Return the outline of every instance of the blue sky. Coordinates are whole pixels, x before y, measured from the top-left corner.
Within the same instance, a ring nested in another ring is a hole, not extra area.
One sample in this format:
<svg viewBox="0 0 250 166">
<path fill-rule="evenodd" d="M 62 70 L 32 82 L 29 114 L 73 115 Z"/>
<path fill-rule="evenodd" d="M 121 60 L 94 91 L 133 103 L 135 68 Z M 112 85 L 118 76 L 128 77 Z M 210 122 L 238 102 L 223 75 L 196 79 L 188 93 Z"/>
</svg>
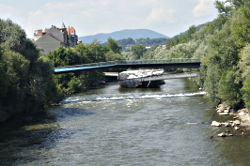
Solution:
<svg viewBox="0 0 250 166">
<path fill-rule="evenodd" d="M 21 0 L 0 0 L 0 18 L 4 19 L 8 18 L 21 25 L 26 32 L 28 37 L 32 37 L 34 30 L 39 29 L 47 28 L 52 25 L 61 26 L 63 20 L 66 25 L 70 25 L 75 27 L 79 36 L 90 35 L 98 33 L 105 33 L 125 29 L 138 29 L 142 28 L 154 30 L 169 36 L 173 36 L 185 30 L 192 25 L 198 25 L 212 20 L 217 16 L 217 12 L 213 4 L 215 0 Z"/>
</svg>

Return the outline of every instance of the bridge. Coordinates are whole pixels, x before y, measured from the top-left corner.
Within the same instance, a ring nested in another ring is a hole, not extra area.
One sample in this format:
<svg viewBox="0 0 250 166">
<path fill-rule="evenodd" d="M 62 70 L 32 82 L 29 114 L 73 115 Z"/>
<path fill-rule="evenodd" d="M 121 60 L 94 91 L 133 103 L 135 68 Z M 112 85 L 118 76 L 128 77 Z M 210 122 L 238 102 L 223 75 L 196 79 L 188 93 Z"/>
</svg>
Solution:
<svg viewBox="0 0 250 166">
<path fill-rule="evenodd" d="M 140 68 L 144 67 L 157 68 L 199 68 L 201 63 L 200 59 L 188 58 L 174 58 L 176 59 L 158 60 L 145 60 L 125 61 L 113 61 L 96 63 L 84 64 L 80 65 L 66 66 L 58 67 L 54 68 L 54 74 L 58 74 L 74 72 L 83 71 L 87 71 L 100 69 L 115 68 Z"/>
</svg>

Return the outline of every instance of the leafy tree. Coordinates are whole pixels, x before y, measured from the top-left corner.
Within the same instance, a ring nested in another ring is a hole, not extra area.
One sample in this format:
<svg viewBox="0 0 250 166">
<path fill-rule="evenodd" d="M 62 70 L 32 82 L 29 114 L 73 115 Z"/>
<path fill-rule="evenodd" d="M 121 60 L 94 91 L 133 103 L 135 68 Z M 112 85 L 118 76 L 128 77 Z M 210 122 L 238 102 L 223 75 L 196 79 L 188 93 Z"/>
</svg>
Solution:
<svg viewBox="0 0 250 166">
<path fill-rule="evenodd" d="M 134 59 L 138 59 L 142 58 L 144 54 L 147 50 L 146 50 L 145 46 L 141 45 L 135 45 L 133 46 L 132 46 L 131 50 L 133 54 L 134 58 Z"/>
<path fill-rule="evenodd" d="M 247 0 L 227 0 L 227 2 L 229 2 L 232 7 L 237 8 L 242 6 L 250 2 Z"/>
<path fill-rule="evenodd" d="M 110 51 L 106 53 L 105 56 L 106 61 L 113 61 L 120 60 L 124 60 L 124 58 L 120 55 L 122 54 L 115 53 L 112 51 Z"/>
<path fill-rule="evenodd" d="M 243 94 L 243 98 L 245 105 L 249 110 L 250 108 L 250 77 L 248 77 L 243 83 L 243 85 L 242 90 L 241 88 Z"/>
<path fill-rule="evenodd" d="M 191 26 L 186 32 L 182 33 L 181 34 L 174 37 L 168 41 L 168 43 L 170 46 L 171 47 L 172 47 L 179 44 L 188 42 L 188 41 L 192 39 L 193 34 L 197 31 L 198 28 L 194 26 Z"/>
<path fill-rule="evenodd" d="M 83 60 L 77 53 L 73 48 L 69 48 L 61 47 L 49 53 L 48 54 L 48 55 L 43 58 L 48 59 L 49 59 L 49 61 L 54 67 L 61 66 L 71 65 L 82 64 L 83 62 Z"/>
<path fill-rule="evenodd" d="M 95 42 L 93 43 L 92 43 L 88 45 L 89 53 L 89 58 L 91 61 L 92 62 L 104 62 L 105 60 L 105 56 L 104 58 L 105 53 L 107 53 L 109 51 L 107 47 L 103 47 L 100 43 Z"/>
<path fill-rule="evenodd" d="M 221 72 L 220 67 L 216 64 L 212 65 L 207 66 L 207 70 L 204 71 L 206 71 L 204 83 L 205 90 L 207 91 L 211 99 L 216 102 L 219 102 L 220 100 L 218 93 L 219 91 L 218 86 L 219 88 L 219 82 L 221 74 Z"/>
<path fill-rule="evenodd" d="M 0 88 L 1 91 L 0 96 L 0 114 L 1 118 L 0 121 L 3 121 L 14 116 L 22 115 L 23 117 L 27 116 L 31 116 L 43 110 L 43 108 L 47 106 L 58 99 L 57 93 L 57 89 L 52 79 L 52 72 L 48 63 L 42 61 L 38 59 L 39 53 L 32 42 L 26 38 L 24 31 L 17 25 L 13 23 L 9 20 L 5 21 L 0 19 Z"/>
<path fill-rule="evenodd" d="M 142 38 L 134 40 L 135 39 L 129 38 L 128 39 L 124 39 L 120 40 L 117 41 L 117 44 L 121 46 L 123 50 L 128 50 L 131 46 L 135 45 L 139 45 L 150 46 L 152 48 L 153 48 L 159 45 L 166 45 L 166 43 L 167 43 L 169 39 L 167 38 L 152 38 L 154 39 L 148 38 Z"/>
<path fill-rule="evenodd" d="M 77 76 L 76 78 L 75 76 L 71 78 L 67 85 L 68 87 L 68 93 L 72 93 L 70 94 L 74 93 L 79 92 L 82 90 L 83 86 L 81 81 Z"/>
<path fill-rule="evenodd" d="M 62 47 L 55 50 L 51 52 L 47 55 L 44 55 L 41 59 L 50 63 L 53 67 L 60 66 L 76 65 L 79 64 L 92 63 L 110 61 L 117 60 L 121 60 L 122 58 L 120 54 L 114 52 L 105 46 L 98 43 L 92 43 L 88 45 L 80 44 L 73 48 L 66 48 Z M 104 78 L 102 73 L 99 71 L 89 71 L 87 72 L 80 72 L 56 75 L 53 77 L 58 88 L 60 88 L 62 93 L 67 94 L 65 95 L 80 92 L 90 87 L 98 86 Z"/>
<path fill-rule="evenodd" d="M 241 99 L 241 95 L 240 91 L 241 85 L 239 81 L 239 76 L 236 71 L 230 70 L 232 71 L 225 71 L 222 76 L 219 83 L 219 94 L 220 98 L 224 101 L 230 106 L 235 107 L 240 103 Z"/>
<path fill-rule="evenodd" d="M 239 64 L 240 70 L 241 70 L 243 79 L 245 79 L 250 76 L 250 55 L 249 57 L 250 53 L 250 45 L 247 45 L 241 52 L 241 59 Z"/>
<path fill-rule="evenodd" d="M 38 57 L 38 51 L 35 46 L 30 40 L 26 38 L 26 34 L 25 34 L 24 30 L 21 29 L 19 25 L 15 24 L 10 20 L 5 21 L 0 19 L 0 33 L 1 31 L 0 40 L 0 45 L 6 49 L 14 51 L 20 53 L 32 62 L 36 61 Z"/>
<path fill-rule="evenodd" d="M 225 1 L 221 1 L 217 0 L 215 2 L 215 6 L 220 14 L 227 15 L 229 15 L 231 13 L 232 9 L 232 7 L 231 6 L 227 6 Z"/>
<path fill-rule="evenodd" d="M 121 52 L 121 48 L 117 43 L 116 41 L 111 38 L 109 38 L 107 42 L 107 47 L 112 51 L 117 54 L 120 54 Z"/>
<path fill-rule="evenodd" d="M 192 36 L 196 31 L 197 30 L 195 26 L 194 25 L 190 27 L 187 32 L 187 36 L 190 40 L 192 37 Z"/>
<path fill-rule="evenodd" d="M 232 23 L 231 27 L 232 31 L 232 35 L 234 35 L 235 39 L 235 41 L 238 47 L 241 48 L 245 46 L 245 44 L 250 42 L 250 28 L 249 30 L 250 24 L 250 8 L 247 6 L 242 6 L 235 12 L 232 19 Z"/>
<path fill-rule="evenodd" d="M 217 102 L 226 102 L 230 105 L 236 107 L 243 106 L 243 99 L 246 106 L 249 107 L 249 92 L 250 58 L 249 53 L 250 33 L 249 29 L 250 25 L 250 7 L 249 0 L 235 0 L 219 1 L 214 2 L 219 12 L 218 17 L 214 20 L 201 26 L 201 28 L 190 27 L 186 32 L 180 34 L 171 39 L 168 43 L 168 47 L 158 47 L 154 50 L 150 52 L 150 57 L 163 59 L 172 58 L 196 57 L 201 58 L 202 64 L 200 71 L 200 77 L 197 81 L 201 87 L 205 89 L 213 100 Z"/>
</svg>

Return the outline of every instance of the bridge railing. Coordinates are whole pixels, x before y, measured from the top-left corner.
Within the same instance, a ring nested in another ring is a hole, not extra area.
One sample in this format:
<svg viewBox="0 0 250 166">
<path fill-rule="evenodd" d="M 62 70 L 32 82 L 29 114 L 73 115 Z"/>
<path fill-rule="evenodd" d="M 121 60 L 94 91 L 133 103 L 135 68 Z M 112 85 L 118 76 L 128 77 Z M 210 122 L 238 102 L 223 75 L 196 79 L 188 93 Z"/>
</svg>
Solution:
<svg viewBox="0 0 250 166">
<path fill-rule="evenodd" d="M 200 59 L 190 58 L 175 58 L 173 59 L 169 59 L 157 60 L 153 59 L 143 60 L 131 60 L 127 61 L 123 60 L 115 61 L 101 62 L 95 63 L 83 64 L 77 65 L 67 66 L 55 67 L 58 68 L 63 68 L 76 67 L 80 67 L 97 66 L 110 66 L 125 65 L 142 64 L 155 64 L 172 63 L 185 63 L 200 62 Z"/>
</svg>

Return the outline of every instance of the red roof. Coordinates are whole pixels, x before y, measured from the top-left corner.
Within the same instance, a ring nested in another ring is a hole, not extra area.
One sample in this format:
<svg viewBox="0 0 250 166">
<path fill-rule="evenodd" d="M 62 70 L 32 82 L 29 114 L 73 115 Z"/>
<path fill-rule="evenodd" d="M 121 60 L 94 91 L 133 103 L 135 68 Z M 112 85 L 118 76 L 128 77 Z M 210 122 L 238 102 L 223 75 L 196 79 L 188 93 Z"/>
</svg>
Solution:
<svg viewBox="0 0 250 166">
<path fill-rule="evenodd" d="M 74 27 L 68 27 L 67 29 L 67 33 L 70 34 L 76 34 L 76 31 Z"/>
</svg>

